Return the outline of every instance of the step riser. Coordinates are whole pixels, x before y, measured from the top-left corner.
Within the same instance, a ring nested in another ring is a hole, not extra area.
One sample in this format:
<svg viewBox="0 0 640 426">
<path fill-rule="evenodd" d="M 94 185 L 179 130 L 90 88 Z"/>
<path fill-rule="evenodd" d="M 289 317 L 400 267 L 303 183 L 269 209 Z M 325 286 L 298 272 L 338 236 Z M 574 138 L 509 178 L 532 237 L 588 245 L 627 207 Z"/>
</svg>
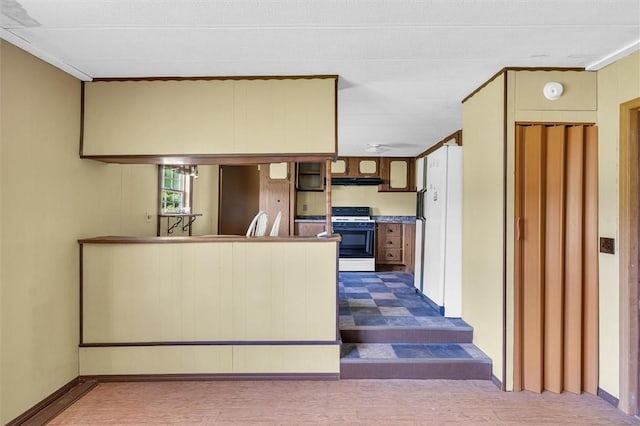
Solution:
<svg viewBox="0 0 640 426">
<path fill-rule="evenodd" d="M 341 329 L 340 331 L 342 342 L 347 343 L 472 343 L 473 330 L 453 330 L 431 329 L 399 329 L 385 328 L 383 329 Z"/>
<path fill-rule="evenodd" d="M 473 361 L 461 363 L 441 362 L 417 363 L 399 363 L 391 361 L 392 362 L 341 363 L 341 368 L 340 379 L 437 379 L 460 380 L 491 380 L 491 363 Z"/>
</svg>

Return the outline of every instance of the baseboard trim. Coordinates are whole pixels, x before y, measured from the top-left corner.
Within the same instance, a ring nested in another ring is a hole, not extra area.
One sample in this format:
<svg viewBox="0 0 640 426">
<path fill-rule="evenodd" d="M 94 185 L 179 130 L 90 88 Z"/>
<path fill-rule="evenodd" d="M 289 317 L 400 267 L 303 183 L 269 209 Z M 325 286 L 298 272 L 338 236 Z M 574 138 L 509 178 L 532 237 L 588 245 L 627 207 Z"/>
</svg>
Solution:
<svg viewBox="0 0 640 426">
<path fill-rule="evenodd" d="M 109 375 L 92 375 L 80 376 L 80 380 L 102 382 L 149 382 L 172 381 L 210 381 L 233 380 L 243 381 L 254 380 L 339 380 L 339 373 L 214 373 L 212 374 L 143 374 Z"/>
<path fill-rule="evenodd" d="M 597 392 L 597 396 L 604 400 L 613 406 L 617 408 L 619 403 L 619 399 L 600 388 L 598 388 Z"/>
<path fill-rule="evenodd" d="M 496 376 L 492 374 L 491 377 L 491 381 L 499 390 L 504 391 L 506 391 L 505 390 L 502 383 Z"/>
<path fill-rule="evenodd" d="M 145 374 L 123 375 L 94 375 L 78 376 L 17 417 L 6 424 L 6 426 L 33 425 L 42 425 L 49 422 L 96 386 L 101 382 L 148 382 L 171 381 L 209 381 L 232 380 L 316 380 L 320 381 L 339 380 L 340 373 L 239 373 L 237 374 Z"/>
<path fill-rule="evenodd" d="M 84 382 L 78 377 L 76 377 L 44 399 L 8 423 L 7 426 L 28 425 L 43 425 L 50 421 L 97 385 L 97 383 L 89 381 Z"/>
<path fill-rule="evenodd" d="M 432 300 L 422 292 L 419 289 L 415 289 L 416 293 L 431 307 L 437 311 L 438 311 L 441 316 L 445 316 L 445 307 L 439 305 Z"/>
</svg>

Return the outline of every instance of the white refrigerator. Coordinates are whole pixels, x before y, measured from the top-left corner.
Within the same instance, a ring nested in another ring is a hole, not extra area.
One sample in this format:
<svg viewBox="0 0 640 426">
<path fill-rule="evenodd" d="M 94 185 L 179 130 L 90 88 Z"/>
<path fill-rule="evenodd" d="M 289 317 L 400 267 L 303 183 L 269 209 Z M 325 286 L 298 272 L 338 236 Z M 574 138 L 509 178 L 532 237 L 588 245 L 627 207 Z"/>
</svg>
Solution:
<svg viewBox="0 0 640 426">
<path fill-rule="evenodd" d="M 444 145 L 425 158 L 422 167 L 422 177 L 418 167 L 418 207 L 416 225 L 416 268 L 414 285 L 426 296 L 437 305 L 446 317 L 460 317 L 462 308 L 461 291 L 462 222 L 462 147 L 455 145 Z M 421 178 L 424 184 L 421 188 Z"/>
</svg>

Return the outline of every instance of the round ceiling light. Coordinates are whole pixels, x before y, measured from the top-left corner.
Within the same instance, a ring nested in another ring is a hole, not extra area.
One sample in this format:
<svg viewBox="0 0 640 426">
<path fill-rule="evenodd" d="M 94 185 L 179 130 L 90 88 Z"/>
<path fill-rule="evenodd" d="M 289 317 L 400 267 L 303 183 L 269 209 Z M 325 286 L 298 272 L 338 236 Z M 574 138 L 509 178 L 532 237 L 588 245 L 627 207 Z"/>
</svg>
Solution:
<svg viewBox="0 0 640 426">
<path fill-rule="evenodd" d="M 548 82 L 544 85 L 543 92 L 544 96 L 549 100 L 555 100 L 559 99 L 562 95 L 564 89 L 562 84 L 558 82 Z"/>
</svg>

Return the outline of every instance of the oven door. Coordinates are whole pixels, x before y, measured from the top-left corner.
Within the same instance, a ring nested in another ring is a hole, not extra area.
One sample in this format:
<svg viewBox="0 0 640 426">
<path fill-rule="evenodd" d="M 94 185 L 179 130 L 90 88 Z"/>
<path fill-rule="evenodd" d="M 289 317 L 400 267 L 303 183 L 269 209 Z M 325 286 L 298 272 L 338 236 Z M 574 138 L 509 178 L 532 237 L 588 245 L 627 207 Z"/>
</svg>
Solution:
<svg viewBox="0 0 640 426">
<path fill-rule="evenodd" d="M 341 224 L 337 226 L 334 223 L 334 232 L 339 233 L 342 238 L 339 248 L 339 258 L 374 258 L 374 227 L 369 227 L 365 228 L 359 227 L 352 227 L 345 224 Z"/>
</svg>

